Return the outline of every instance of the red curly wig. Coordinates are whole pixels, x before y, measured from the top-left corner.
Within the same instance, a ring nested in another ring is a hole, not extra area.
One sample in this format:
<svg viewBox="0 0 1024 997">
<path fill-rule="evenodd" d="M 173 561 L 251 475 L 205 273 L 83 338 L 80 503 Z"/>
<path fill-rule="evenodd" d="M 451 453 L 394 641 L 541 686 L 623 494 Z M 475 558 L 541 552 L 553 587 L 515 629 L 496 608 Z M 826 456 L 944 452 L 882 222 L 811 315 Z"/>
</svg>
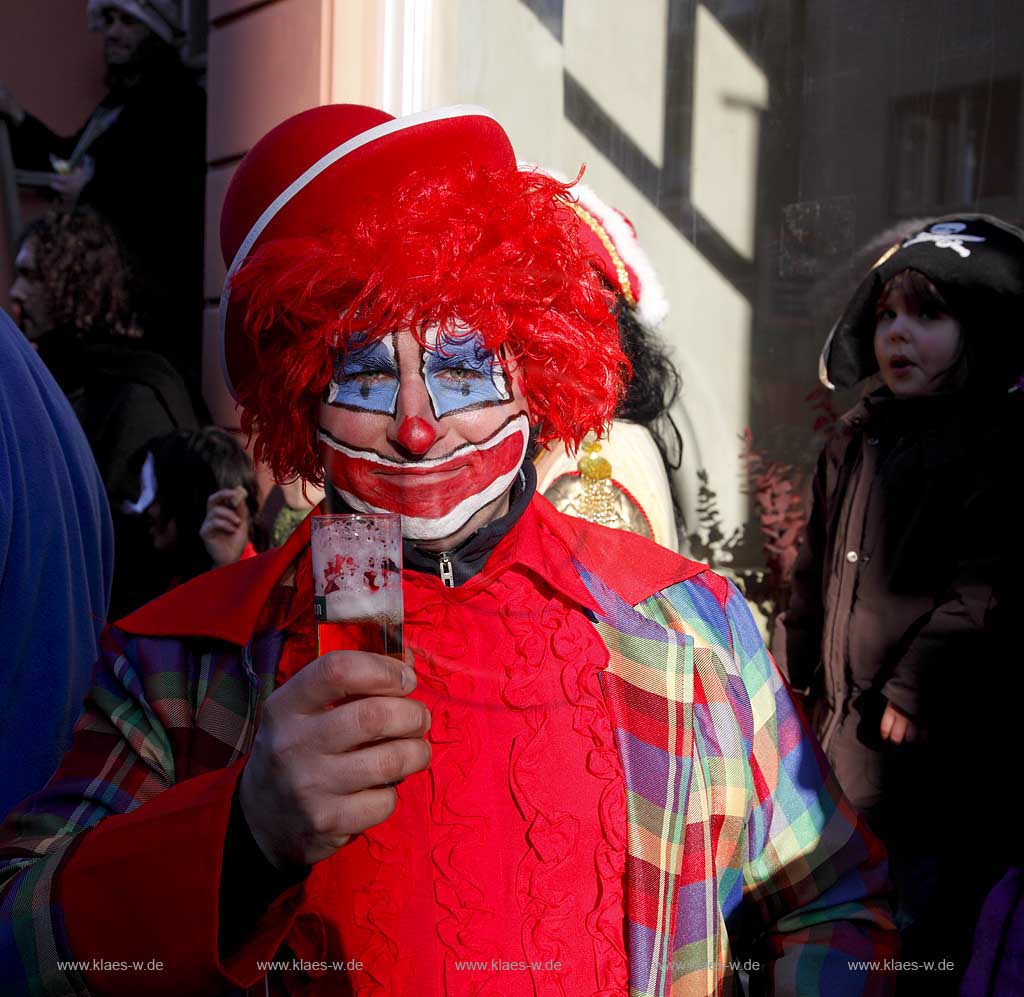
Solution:
<svg viewBox="0 0 1024 997">
<path fill-rule="evenodd" d="M 236 274 L 230 287 L 244 302 L 246 331 L 260 356 L 257 371 L 237 385 L 243 428 L 256 437 L 255 454 L 282 480 L 296 476 L 319 483 L 323 480 L 316 437 L 320 407 L 338 349 L 407 328 L 422 342 L 430 326 L 451 332 L 460 323 L 480 333 L 487 348 L 522 371 L 529 412 L 541 443 L 557 439 L 576 447 L 588 431 L 600 431 L 610 419 L 629 379 L 629 364 L 620 347 L 612 301 L 577 238 L 575 216 L 565 208 L 569 187 L 541 173 L 484 170 L 470 164 L 442 179 L 413 174 L 386 198 L 369 204 L 355 229 L 307 239 L 280 239 L 263 245 Z"/>
</svg>

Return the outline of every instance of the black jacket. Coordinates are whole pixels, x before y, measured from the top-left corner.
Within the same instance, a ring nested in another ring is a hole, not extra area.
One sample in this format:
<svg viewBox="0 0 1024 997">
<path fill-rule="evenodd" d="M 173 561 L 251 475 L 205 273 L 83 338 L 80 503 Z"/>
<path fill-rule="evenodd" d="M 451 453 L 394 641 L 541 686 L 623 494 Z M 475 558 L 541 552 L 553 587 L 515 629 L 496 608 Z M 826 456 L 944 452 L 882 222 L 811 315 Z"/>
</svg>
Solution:
<svg viewBox="0 0 1024 997">
<path fill-rule="evenodd" d="M 968 724 L 978 730 L 999 695 L 1000 671 L 1012 663 L 995 659 L 991 621 L 1000 580 L 1013 574 L 1020 562 L 1020 453 L 1024 424 L 1024 398 L 1015 393 L 983 403 L 954 395 L 898 400 L 883 390 L 868 397 L 846 415 L 819 459 L 814 483 L 812 511 L 794 573 L 782 666 L 794 688 L 807 691 L 812 719 L 844 790 L 883 832 L 935 774 L 935 758 L 956 754 Z M 879 733 L 880 717 L 889 701 L 929 732 L 928 744 L 909 751 L 883 746 Z"/>
<path fill-rule="evenodd" d="M 138 498 L 139 481 L 129 470 L 129 459 L 153 437 L 178 429 L 198 429 L 198 422 L 182 377 L 166 358 L 150 350 L 140 342 L 126 339 L 110 341 L 83 346 L 68 356 L 64 367 L 54 367 L 55 373 L 84 429 L 114 508 L 119 508 L 122 500 Z"/>
<path fill-rule="evenodd" d="M 140 340 L 116 339 L 88 345 L 71 345 L 65 340 L 59 349 L 61 364 L 53 363 L 53 370 L 85 431 L 107 490 L 113 516 L 115 540 L 115 566 L 109 619 L 117 619 L 167 589 L 167 571 L 154 552 L 147 517 L 121 513 L 122 502 L 138 500 L 140 491 L 139 454 L 151 439 L 176 429 L 195 429 L 199 426 L 183 377 L 164 356 L 153 352 Z"/>
<path fill-rule="evenodd" d="M 116 121 L 92 143 L 87 152 L 94 159 L 95 175 L 83 190 L 79 203 L 91 205 L 114 225 L 136 265 L 138 279 L 149 306 L 143 320 L 151 346 L 171 359 L 179 369 L 198 370 L 200 355 L 205 175 L 206 171 L 206 96 L 183 67 L 176 67 L 119 94 L 109 93 L 100 107 L 122 107 Z M 10 132 L 15 163 L 20 169 L 52 171 L 49 155 L 69 158 L 86 126 L 68 138 L 59 136 L 30 114 Z"/>
</svg>

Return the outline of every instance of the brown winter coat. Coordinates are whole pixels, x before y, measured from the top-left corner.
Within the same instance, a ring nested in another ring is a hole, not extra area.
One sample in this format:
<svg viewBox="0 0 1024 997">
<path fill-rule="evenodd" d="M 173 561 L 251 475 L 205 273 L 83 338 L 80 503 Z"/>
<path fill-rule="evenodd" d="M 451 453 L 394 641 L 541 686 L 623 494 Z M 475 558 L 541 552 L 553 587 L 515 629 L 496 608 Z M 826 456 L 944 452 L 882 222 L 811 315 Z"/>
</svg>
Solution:
<svg viewBox="0 0 1024 997">
<path fill-rule="evenodd" d="M 943 796 L 978 759 L 963 733 L 983 721 L 991 699 L 998 696 L 997 670 L 1005 663 L 993 660 L 989 623 L 995 583 L 1019 565 L 1017 464 L 1022 458 L 1021 415 L 1024 403 L 1018 392 L 981 406 L 958 395 L 896 400 L 884 389 L 864 399 L 846 415 L 818 461 L 811 515 L 795 570 L 782 665 L 794 689 L 807 691 L 811 717 L 844 790 L 885 838 L 924 805 L 935 812 L 936 758 L 957 758 L 960 775 L 945 771 Z M 883 745 L 878 731 L 886 702 L 891 702 L 927 732 L 929 741 L 912 747 Z"/>
</svg>

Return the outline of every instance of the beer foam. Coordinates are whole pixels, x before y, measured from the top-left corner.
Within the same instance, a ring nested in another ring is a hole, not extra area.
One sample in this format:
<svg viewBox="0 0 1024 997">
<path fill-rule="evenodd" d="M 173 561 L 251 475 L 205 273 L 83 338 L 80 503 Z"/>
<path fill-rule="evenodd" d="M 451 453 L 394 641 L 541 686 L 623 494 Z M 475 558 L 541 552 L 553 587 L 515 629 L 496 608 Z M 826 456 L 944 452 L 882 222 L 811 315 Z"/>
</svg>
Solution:
<svg viewBox="0 0 1024 997">
<path fill-rule="evenodd" d="M 385 586 L 375 592 L 365 589 L 350 591 L 334 591 L 326 595 L 326 621 L 349 621 L 384 618 L 389 622 L 397 624 L 401 623 L 401 608 L 388 604 L 394 602 L 394 593 Z M 392 618 L 390 614 L 398 608 L 398 618 Z"/>
</svg>

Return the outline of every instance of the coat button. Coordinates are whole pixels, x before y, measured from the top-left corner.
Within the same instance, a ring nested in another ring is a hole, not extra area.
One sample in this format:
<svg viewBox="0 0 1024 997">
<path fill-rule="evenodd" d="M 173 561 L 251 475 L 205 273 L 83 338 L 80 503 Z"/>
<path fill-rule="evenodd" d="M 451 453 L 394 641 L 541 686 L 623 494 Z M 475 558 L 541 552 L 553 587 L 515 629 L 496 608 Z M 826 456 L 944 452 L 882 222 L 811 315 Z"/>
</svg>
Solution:
<svg viewBox="0 0 1024 997">
<path fill-rule="evenodd" d="M 859 557 L 858 553 L 853 550 L 847 551 L 846 557 L 847 561 L 851 563 L 855 563 L 858 561 Z"/>
</svg>

